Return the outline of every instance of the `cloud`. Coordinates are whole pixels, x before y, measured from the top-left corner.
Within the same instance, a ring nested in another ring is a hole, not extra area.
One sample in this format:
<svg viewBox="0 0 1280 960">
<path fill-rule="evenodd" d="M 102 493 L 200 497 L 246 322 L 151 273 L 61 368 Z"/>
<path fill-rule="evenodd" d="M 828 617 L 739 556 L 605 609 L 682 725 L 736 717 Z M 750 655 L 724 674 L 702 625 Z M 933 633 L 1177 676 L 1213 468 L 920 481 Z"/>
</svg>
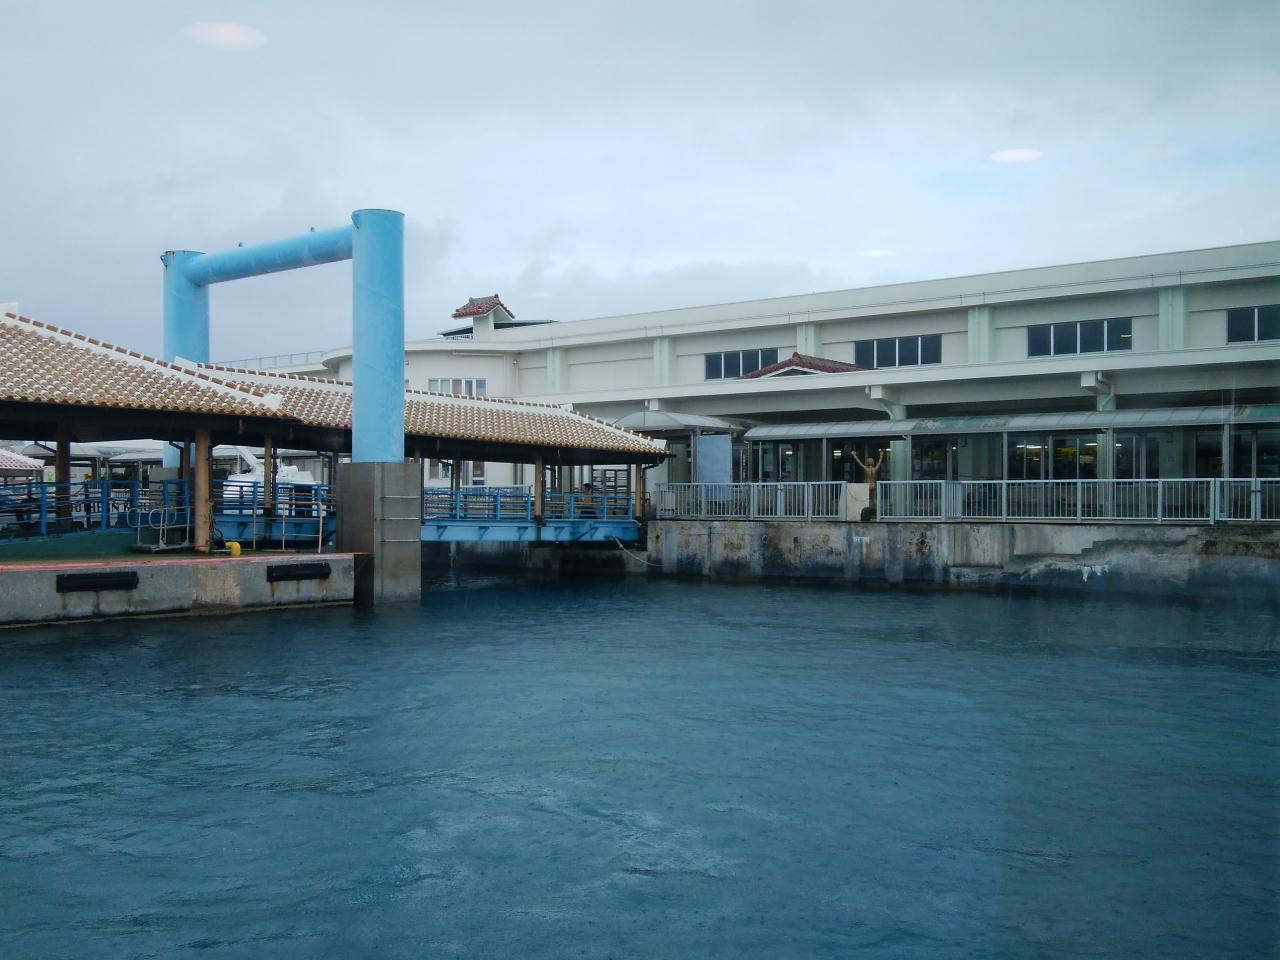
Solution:
<svg viewBox="0 0 1280 960">
<path fill-rule="evenodd" d="M 1033 148 L 1011 148 L 997 151 L 990 154 L 990 159 L 996 163 L 1011 164 L 1030 162 L 1043 158 L 1043 152 Z"/>
<path fill-rule="evenodd" d="M 231 22 L 205 21 L 189 24 L 184 31 L 185 35 L 195 43 L 216 49 L 231 50 L 250 50 L 263 46 L 266 42 L 266 36 L 260 31 L 247 25 Z"/>
<path fill-rule="evenodd" d="M 183 35 L 183 10 L 157 1 L 127 18 L 109 3 L 17 4 L 6 14 L 7 68 L 40 80 L 2 93 L 5 144 L 0 160 L 0 301 L 19 300 L 30 315 L 147 350 L 160 348 L 160 252 L 170 247 L 217 250 L 341 224 L 358 207 L 387 206 L 406 211 L 407 330 L 414 337 L 438 331 L 467 296 L 499 292 L 520 317 L 564 319 L 1273 238 L 1280 226 L 1269 204 L 1280 135 L 1259 121 L 1280 99 L 1280 62 L 1268 47 L 1280 24 L 1276 3 L 1208 5 L 1082 0 L 1070 9 L 1003 0 L 962 7 L 948 2 L 878 5 L 740 0 L 730 16 L 716 6 L 656 0 L 642 7 L 577 0 L 539 7 L 511 0 L 460 6 L 442 18 L 427 4 L 389 4 L 374 18 L 363 7 L 284 0 L 255 5 L 250 34 L 219 34 L 231 43 L 273 41 L 254 56 L 199 55 Z M 350 265 L 334 265 L 219 286 L 213 292 L 213 353 L 223 357 L 317 349 L 350 342 Z M 1004 165 L 991 154 L 1033 148 L 1050 160 Z M 65 30 L 67 7 L 76 7 L 78 30 Z"/>
</svg>

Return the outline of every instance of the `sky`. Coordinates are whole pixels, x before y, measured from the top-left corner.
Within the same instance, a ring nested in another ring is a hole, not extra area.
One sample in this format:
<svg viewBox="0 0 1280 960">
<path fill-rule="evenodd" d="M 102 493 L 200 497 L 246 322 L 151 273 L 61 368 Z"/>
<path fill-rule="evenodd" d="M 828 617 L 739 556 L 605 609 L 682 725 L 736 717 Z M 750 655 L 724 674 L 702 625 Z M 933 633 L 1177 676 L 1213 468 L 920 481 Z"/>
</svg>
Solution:
<svg viewBox="0 0 1280 960">
<path fill-rule="evenodd" d="M 161 344 L 161 252 L 171 248 L 213 251 L 345 224 L 358 207 L 392 207 L 406 213 L 406 336 L 428 337 L 452 325 L 448 315 L 469 297 L 498 293 L 518 318 L 563 320 L 1280 238 L 1280 56 L 1280 5 L 1271 0 L 1076 0 L 1072 3 L 815 0 L 558 0 L 233 2 L 0 0 L 0 224 L 0 303 L 17 302 L 23 314 L 154 353 Z M 212 288 L 212 359 L 225 361 L 350 344 L 350 264 L 332 264 Z"/>
</svg>

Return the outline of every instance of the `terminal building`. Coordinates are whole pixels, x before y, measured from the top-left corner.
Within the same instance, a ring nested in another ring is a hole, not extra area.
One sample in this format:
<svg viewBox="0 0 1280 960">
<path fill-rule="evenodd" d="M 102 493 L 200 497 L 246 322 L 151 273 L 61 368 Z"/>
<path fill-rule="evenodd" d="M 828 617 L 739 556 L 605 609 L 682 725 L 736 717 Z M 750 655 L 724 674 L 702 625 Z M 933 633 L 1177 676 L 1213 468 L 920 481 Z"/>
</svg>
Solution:
<svg viewBox="0 0 1280 960">
<path fill-rule="evenodd" d="M 883 480 L 1020 480 L 1278 477 L 1280 469 L 1280 245 L 1277 241 L 563 322 L 526 322 L 496 295 L 470 299 L 438 338 L 407 343 L 404 379 L 410 388 L 474 396 L 487 395 L 558 404 L 665 439 L 673 457 L 655 469 L 654 482 L 862 481 L 855 458 L 888 453 Z M 518 466 L 459 462 L 463 484 L 527 484 Z M 290 372 L 349 379 L 351 349 L 342 347 Z M 448 484 L 453 462 L 430 464 L 428 483 Z"/>
</svg>

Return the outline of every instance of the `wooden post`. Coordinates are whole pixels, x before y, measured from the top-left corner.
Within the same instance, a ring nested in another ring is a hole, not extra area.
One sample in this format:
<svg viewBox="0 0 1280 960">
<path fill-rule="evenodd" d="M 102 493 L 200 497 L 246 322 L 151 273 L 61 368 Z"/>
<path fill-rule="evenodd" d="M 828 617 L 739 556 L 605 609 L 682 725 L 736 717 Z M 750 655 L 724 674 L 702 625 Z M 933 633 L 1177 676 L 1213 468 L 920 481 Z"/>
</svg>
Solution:
<svg viewBox="0 0 1280 960">
<path fill-rule="evenodd" d="M 264 487 L 262 502 L 265 516 L 273 515 L 276 479 L 275 450 L 272 436 L 268 434 L 264 436 L 263 449 Z"/>
<path fill-rule="evenodd" d="M 535 460 L 533 484 L 533 516 L 536 522 L 541 522 L 545 515 L 545 467 L 543 458 L 539 457 Z"/>
<path fill-rule="evenodd" d="M 58 485 L 55 489 L 56 516 L 61 519 L 69 519 L 71 515 L 70 482 L 70 454 L 71 432 L 65 420 L 59 419 L 56 425 L 55 482 Z"/>
<path fill-rule="evenodd" d="M 635 520 L 644 520 L 645 474 L 644 464 L 638 463 L 635 466 L 635 479 L 633 487 L 633 512 Z"/>
<path fill-rule="evenodd" d="M 194 487 L 193 493 L 194 521 L 194 546 L 197 553 L 210 553 L 211 525 L 211 453 L 210 430 L 206 427 L 196 429 L 195 440 Z"/>
</svg>

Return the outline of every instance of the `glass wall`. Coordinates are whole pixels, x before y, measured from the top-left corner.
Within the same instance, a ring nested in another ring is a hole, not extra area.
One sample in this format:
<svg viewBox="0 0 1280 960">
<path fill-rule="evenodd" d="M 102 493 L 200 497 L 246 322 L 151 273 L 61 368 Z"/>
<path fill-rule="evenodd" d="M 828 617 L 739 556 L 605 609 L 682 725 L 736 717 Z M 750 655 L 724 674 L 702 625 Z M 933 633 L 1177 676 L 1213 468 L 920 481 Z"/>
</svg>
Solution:
<svg viewBox="0 0 1280 960">
<path fill-rule="evenodd" d="M 851 439 L 845 438 L 834 438 L 829 441 L 827 479 L 852 483 L 866 483 L 865 473 L 855 460 L 854 453 L 865 462 L 872 462 L 884 454 L 884 460 L 878 477 L 888 479 L 889 449 L 890 438 Z"/>
<path fill-rule="evenodd" d="M 1054 480 L 1223 478 L 1223 429 L 1217 425 L 1156 430 L 1074 431 L 1058 433 L 990 433 L 955 435 L 916 435 L 910 442 L 910 478 L 916 480 Z M 890 479 L 889 452 L 892 437 L 783 441 L 754 441 L 748 445 L 749 459 L 734 476 L 757 482 L 832 481 L 863 483 L 867 480 L 854 455 L 866 461 L 885 457 L 879 479 Z M 1280 425 L 1232 429 L 1229 451 L 1231 477 L 1280 478 Z"/>
</svg>

